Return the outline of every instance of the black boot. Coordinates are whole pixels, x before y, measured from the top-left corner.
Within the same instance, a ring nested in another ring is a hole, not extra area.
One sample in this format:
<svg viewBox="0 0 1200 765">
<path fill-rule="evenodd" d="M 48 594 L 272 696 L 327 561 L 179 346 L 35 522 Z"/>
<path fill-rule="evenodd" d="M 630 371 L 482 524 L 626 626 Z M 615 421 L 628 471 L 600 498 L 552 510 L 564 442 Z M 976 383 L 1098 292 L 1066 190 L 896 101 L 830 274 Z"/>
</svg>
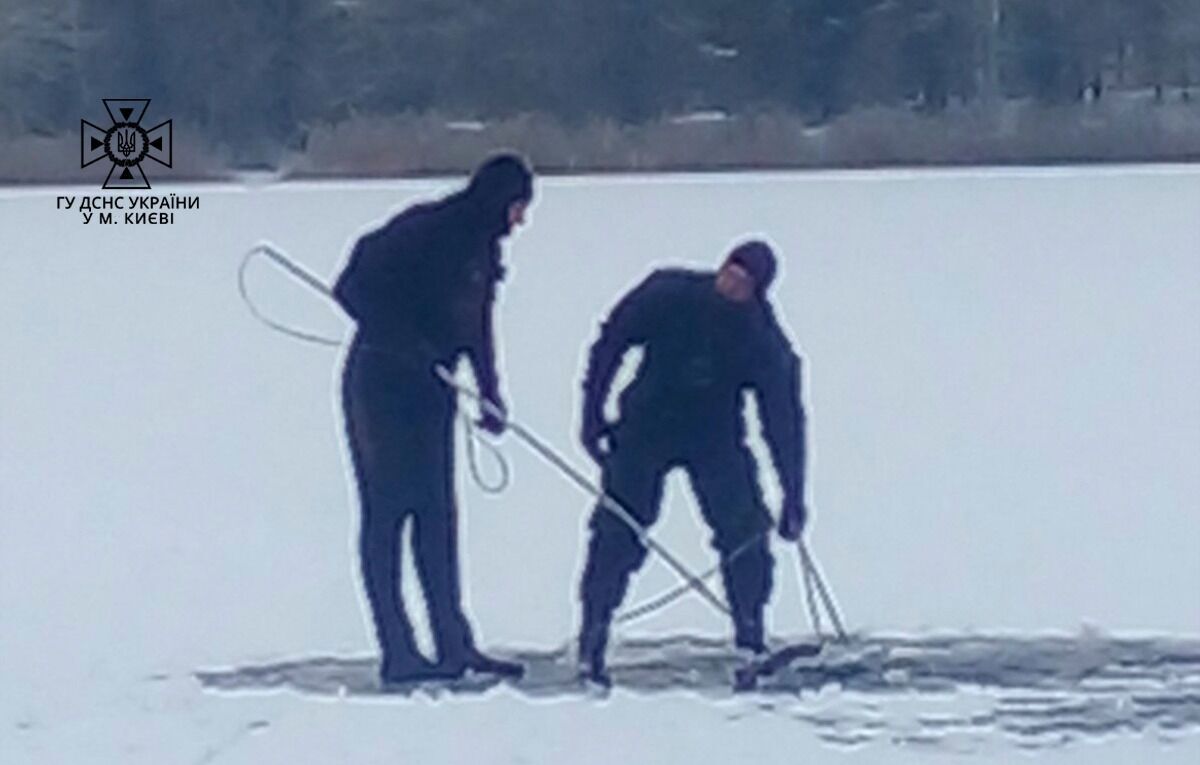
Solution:
<svg viewBox="0 0 1200 765">
<path fill-rule="evenodd" d="M 491 674 L 511 679 L 520 679 L 524 674 L 525 669 L 523 665 L 516 662 L 499 659 L 485 654 L 474 648 L 469 648 L 463 657 L 465 668 L 477 673 Z"/>
<path fill-rule="evenodd" d="M 462 677 L 468 670 L 475 673 L 490 674 L 509 679 L 520 679 L 524 674 L 524 666 L 516 662 L 499 659 L 483 653 L 473 646 L 467 646 L 440 660 L 436 666 L 442 671 Z"/>
<path fill-rule="evenodd" d="M 434 680 L 446 680 L 455 679 L 462 676 L 462 671 L 456 672 L 437 664 L 433 664 L 417 653 L 404 651 L 394 651 L 385 654 L 380 665 L 380 680 L 385 685 L 406 684 Z"/>
</svg>

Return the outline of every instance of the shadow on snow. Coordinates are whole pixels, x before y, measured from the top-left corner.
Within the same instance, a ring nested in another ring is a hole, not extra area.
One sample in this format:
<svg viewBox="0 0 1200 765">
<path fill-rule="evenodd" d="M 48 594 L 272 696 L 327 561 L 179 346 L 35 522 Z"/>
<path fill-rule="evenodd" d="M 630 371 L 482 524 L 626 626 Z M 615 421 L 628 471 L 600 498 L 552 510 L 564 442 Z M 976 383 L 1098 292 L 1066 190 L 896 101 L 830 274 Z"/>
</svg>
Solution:
<svg viewBox="0 0 1200 765">
<path fill-rule="evenodd" d="M 759 710 L 784 714 L 811 725 L 829 743 L 850 746 L 879 740 L 972 750 L 989 736 L 1000 734 L 1022 749 L 1058 746 L 1080 738 L 1116 734 L 1156 733 L 1165 743 L 1200 731 L 1200 640 L 1177 638 L 1118 639 L 1096 634 L 1074 636 L 992 636 L 958 635 L 915 637 L 856 636 L 847 644 L 826 646 L 817 656 L 798 660 L 759 682 L 756 690 L 740 697 L 755 700 Z M 586 696 L 590 691 L 577 680 L 574 656 L 568 648 L 543 651 L 496 651 L 527 665 L 524 679 L 509 683 L 485 676 L 470 676 L 455 682 L 393 687 L 379 684 L 376 658 L 316 657 L 195 673 L 207 691 L 250 692 L 283 689 L 319 696 L 350 697 L 408 696 L 418 691 L 436 696 L 484 693 L 500 685 L 537 700 Z M 711 698 L 732 698 L 734 673 L 746 663 L 725 641 L 691 636 L 620 640 L 610 651 L 610 667 L 616 690 L 646 694 L 685 691 Z M 789 709 L 779 701 L 795 700 Z"/>
</svg>

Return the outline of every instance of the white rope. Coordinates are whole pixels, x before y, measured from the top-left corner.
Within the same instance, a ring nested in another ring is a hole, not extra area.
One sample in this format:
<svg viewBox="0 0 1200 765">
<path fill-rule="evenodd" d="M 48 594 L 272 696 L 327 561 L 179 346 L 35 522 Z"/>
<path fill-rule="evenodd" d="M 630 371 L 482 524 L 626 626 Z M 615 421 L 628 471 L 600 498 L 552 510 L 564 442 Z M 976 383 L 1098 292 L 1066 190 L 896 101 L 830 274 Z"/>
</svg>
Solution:
<svg viewBox="0 0 1200 765">
<path fill-rule="evenodd" d="M 810 623 L 814 634 L 819 639 L 824 641 L 822 619 L 820 609 L 816 601 L 816 596 L 813 583 L 811 571 L 804 563 L 804 558 L 797 548 L 796 565 L 800 575 L 804 592 L 804 598 Z"/>
<path fill-rule="evenodd" d="M 268 242 L 261 242 L 247 252 L 238 270 L 238 284 L 240 295 L 251 314 L 263 324 L 274 330 L 303 341 L 327 347 L 340 348 L 346 345 L 345 341 L 319 335 L 285 325 L 272 319 L 259 310 L 249 293 L 246 276 L 249 264 L 258 256 L 265 256 L 293 277 L 331 301 L 336 301 L 332 290 L 316 276 L 289 258 Z M 473 480 L 484 494 L 497 494 L 506 490 L 510 480 L 510 467 L 499 448 L 481 437 L 466 412 L 461 412 L 467 443 L 468 466 Z M 490 453 L 498 467 L 499 479 L 493 483 L 488 483 L 483 477 L 479 462 L 479 450 L 481 446 Z M 364 342 L 361 346 L 374 352 L 390 353 L 386 350 Z"/>
<path fill-rule="evenodd" d="M 692 589 L 689 583 L 684 583 L 660 595 L 651 598 L 626 610 L 614 618 L 614 623 L 623 624 L 638 620 L 661 610 L 685 595 Z M 721 570 L 722 565 L 730 564 L 755 545 L 766 532 L 761 532 L 752 536 L 732 552 L 724 562 L 716 565 L 700 574 L 698 578 L 703 581 L 709 580 Z"/>
<path fill-rule="evenodd" d="M 802 538 L 797 540 L 797 546 L 802 566 L 807 575 L 810 576 L 826 612 L 835 630 L 839 642 L 847 642 L 849 639 L 844 627 L 838 608 L 826 585 L 814 558 L 809 551 Z M 810 599 L 810 614 L 812 607 L 812 603 Z"/>
<path fill-rule="evenodd" d="M 634 533 L 642 545 L 656 553 L 681 579 L 720 612 L 730 614 L 728 606 L 704 584 L 703 580 L 653 538 L 642 524 L 616 499 L 588 479 L 534 433 L 475 391 L 457 382 L 445 367 L 437 366 L 436 373 L 447 385 L 476 400 L 482 408 L 505 422 L 509 430 L 536 453 L 559 470 L 577 486 L 595 498 L 603 508 L 612 513 Z"/>
<path fill-rule="evenodd" d="M 480 435 L 477 427 L 467 412 L 460 410 L 460 419 L 463 424 L 467 444 L 468 464 L 473 481 L 480 490 L 486 494 L 494 495 L 502 493 L 510 485 L 511 471 L 510 466 L 499 447 Z M 498 478 L 493 484 L 486 481 L 479 466 L 479 452 L 480 445 L 488 451 L 497 466 Z"/>
<path fill-rule="evenodd" d="M 263 241 L 247 252 L 238 270 L 238 286 L 242 299 L 253 316 L 268 327 L 297 339 L 316 344 L 331 347 L 341 347 L 345 343 L 340 339 L 335 339 L 295 329 L 272 320 L 260 311 L 250 297 L 246 281 L 246 273 L 249 265 L 256 256 L 262 255 L 267 257 L 290 274 L 327 298 L 333 300 L 332 290 L 313 274 L 289 259 L 269 243 Z"/>
</svg>

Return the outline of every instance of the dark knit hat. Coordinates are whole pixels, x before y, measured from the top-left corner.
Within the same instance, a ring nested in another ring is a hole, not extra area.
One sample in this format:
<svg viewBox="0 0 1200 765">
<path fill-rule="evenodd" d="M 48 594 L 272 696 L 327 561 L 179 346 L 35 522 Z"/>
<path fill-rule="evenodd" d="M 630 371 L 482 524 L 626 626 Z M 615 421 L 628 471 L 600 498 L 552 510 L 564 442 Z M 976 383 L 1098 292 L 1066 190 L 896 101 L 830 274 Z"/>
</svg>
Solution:
<svg viewBox="0 0 1200 765">
<path fill-rule="evenodd" d="M 737 246 L 728 256 L 727 262 L 733 262 L 739 265 L 747 271 L 755 281 L 757 294 L 764 294 L 770 286 L 776 276 L 777 268 L 777 259 L 771 247 L 763 241 L 757 240 L 751 240 Z"/>
<path fill-rule="evenodd" d="M 525 161 L 517 155 L 505 153 L 496 155 L 485 161 L 473 174 L 467 190 L 468 195 L 488 205 L 506 206 L 515 201 L 532 199 L 533 193 L 533 175 Z"/>
</svg>

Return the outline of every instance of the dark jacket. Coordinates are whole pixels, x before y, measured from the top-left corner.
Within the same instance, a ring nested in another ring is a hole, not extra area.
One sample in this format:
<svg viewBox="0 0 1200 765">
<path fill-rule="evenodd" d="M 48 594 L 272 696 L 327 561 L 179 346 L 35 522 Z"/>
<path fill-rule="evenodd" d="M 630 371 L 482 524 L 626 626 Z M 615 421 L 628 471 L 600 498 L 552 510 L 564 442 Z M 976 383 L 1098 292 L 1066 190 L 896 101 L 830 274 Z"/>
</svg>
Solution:
<svg viewBox="0 0 1200 765">
<path fill-rule="evenodd" d="M 645 353 L 636 377 L 620 397 L 621 422 L 680 438 L 743 438 L 742 392 L 749 389 L 757 394 L 764 433 L 788 497 L 803 498 L 805 418 L 800 396 L 801 363 L 780 327 L 766 298 L 736 304 L 717 293 L 714 274 L 676 269 L 657 270 L 619 302 L 602 326 L 600 336 L 592 347 L 584 383 L 585 421 L 599 422 L 612 379 L 627 349 L 640 345 Z"/>
<path fill-rule="evenodd" d="M 528 171 L 505 169 L 512 177 L 493 172 L 485 165 L 465 190 L 436 202 L 416 205 L 399 214 L 382 227 L 359 238 L 333 292 L 343 309 L 358 323 L 359 342 L 377 351 L 407 359 L 415 368 L 428 369 L 435 363 L 451 365 L 459 353 L 466 353 L 474 369 L 482 394 L 497 401 L 498 385 L 493 326 L 493 310 L 497 284 L 503 277 L 499 239 L 508 232 L 507 209 L 512 201 L 530 196 Z"/>
</svg>

